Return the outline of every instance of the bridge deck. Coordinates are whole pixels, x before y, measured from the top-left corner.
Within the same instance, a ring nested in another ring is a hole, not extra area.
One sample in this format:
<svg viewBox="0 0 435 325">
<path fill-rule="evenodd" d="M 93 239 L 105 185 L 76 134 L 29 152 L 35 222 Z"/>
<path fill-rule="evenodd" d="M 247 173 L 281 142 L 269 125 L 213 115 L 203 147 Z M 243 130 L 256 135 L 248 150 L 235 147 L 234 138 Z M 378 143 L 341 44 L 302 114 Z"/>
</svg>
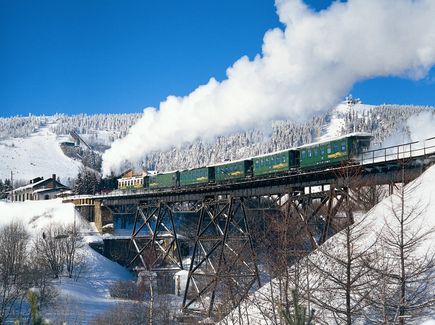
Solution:
<svg viewBox="0 0 435 325">
<path fill-rule="evenodd" d="M 405 181 L 409 181 L 416 178 L 426 167 L 435 161 L 435 137 L 422 141 L 414 142 L 368 151 L 361 155 L 355 162 L 356 164 L 318 170 L 305 171 L 301 170 L 293 170 L 284 174 L 248 178 L 238 182 L 222 183 L 210 183 L 205 185 L 162 189 L 158 190 L 116 191 L 106 194 L 83 197 L 91 201 L 96 200 L 113 205 L 122 204 L 128 204 L 132 202 L 155 200 L 163 202 L 176 202 L 200 200 L 209 195 L 214 197 L 229 195 L 236 197 L 257 196 L 287 193 L 292 190 L 315 186 L 333 185 L 338 186 L 342 185 L 346 178 L 352 177 L 368 185 L 374 185 L 389 184 L 402 181 L 402 165 L 406 168 Z M 80 199 L 79 196 L 66 199 L 72 201 Z"/>
</svg>

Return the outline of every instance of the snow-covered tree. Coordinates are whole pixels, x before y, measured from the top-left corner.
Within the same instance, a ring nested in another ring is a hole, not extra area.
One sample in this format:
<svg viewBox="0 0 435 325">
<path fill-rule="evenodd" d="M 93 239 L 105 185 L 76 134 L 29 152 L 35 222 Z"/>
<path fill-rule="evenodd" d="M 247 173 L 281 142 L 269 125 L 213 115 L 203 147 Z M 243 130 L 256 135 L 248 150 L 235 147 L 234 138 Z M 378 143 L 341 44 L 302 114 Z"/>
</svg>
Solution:
<svg viewBox="0 0 435 325">
<path fill-rule="evenodd" d="M 75 194 L 95 194 L 97 190 L 99 181 L 99 178 L 95 171 L 90 170 L 84 167 L 80 168 L 80 169 L 76 179 L 75 180 L 73 189 Z"/>
</svg>

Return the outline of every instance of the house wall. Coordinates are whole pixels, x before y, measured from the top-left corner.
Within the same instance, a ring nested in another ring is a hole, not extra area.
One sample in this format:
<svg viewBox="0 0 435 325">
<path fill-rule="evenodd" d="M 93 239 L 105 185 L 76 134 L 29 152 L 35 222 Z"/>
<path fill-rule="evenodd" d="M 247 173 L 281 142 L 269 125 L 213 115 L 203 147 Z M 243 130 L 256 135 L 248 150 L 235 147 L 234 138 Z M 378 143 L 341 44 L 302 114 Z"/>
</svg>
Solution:
<svg viewBox="0 0 435 325">
<path fill-rule="evenodd" d="M 35 200 L 42 200 L 55 199 L 57 194 L 58 194 L 62 191 L 58 190 L 60 191 L 54 191 L 47 193 L 36 193 L 34 194 Z"/>
</svg>

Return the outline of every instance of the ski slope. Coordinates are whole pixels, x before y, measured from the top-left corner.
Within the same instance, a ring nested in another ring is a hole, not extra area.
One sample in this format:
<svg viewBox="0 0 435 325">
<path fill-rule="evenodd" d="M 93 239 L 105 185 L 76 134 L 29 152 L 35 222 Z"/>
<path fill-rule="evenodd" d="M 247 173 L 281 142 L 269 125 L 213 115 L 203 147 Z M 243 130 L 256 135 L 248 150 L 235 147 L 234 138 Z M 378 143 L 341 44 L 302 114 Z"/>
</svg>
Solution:
<svg viewBox="0 0 435 325">
<path fill-rule="evenodd" d="M 11 170 L 13 173 L 14 180 L 22 180 L 27 182 L 31 179 L 41 176 L 45 178 L 51 177 L 52 173 L 60 177 L 61 182 L 66 182 L 68 178 L 75 178 L 82 163 L 65 156 L 60 147 L 59 142 L 64 141 L 51 132 L 48 126 L 38 130 L 30 136 L 25 138 L 11 138 L 0 141 L 0 179 L 11 178 Z"/>
<path fill-rule="evenodd" d="M 369 110 L 376 106 L 359 103 L 350 103 L 343 101 L 333 108 L 328 115 L 329 119 L 329 123 L 327 123 L 322 131 L 321 135 L 318 139 L 318 141 L 321 141 L 340 136 L 344 134 L 344 133 L 355 132 L 355 130 L 350 130 L 346 131 L 345 125 L 346 115 L 352 113 L 356 114 L 360 118 L 364 116 Z"/>
</svg>

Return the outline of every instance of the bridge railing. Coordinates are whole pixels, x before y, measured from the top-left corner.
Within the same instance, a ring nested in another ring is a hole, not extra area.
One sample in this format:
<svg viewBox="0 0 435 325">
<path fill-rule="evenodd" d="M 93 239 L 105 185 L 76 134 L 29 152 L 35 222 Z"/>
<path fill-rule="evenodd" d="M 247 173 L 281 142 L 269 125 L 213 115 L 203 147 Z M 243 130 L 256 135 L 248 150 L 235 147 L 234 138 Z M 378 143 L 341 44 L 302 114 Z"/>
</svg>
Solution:
<svg viewBox="0 0 435 325">
<path fill-rule="evenodd" d="M 424 156 L 435 153 L 435 136 L 424 140 L 411 142 L 403 144 L 386 147 L 381 148 L 367 151 L 361 154 L 358 160 L 362 164 L 369 164 L 409 158 Z"/>
</svg>

